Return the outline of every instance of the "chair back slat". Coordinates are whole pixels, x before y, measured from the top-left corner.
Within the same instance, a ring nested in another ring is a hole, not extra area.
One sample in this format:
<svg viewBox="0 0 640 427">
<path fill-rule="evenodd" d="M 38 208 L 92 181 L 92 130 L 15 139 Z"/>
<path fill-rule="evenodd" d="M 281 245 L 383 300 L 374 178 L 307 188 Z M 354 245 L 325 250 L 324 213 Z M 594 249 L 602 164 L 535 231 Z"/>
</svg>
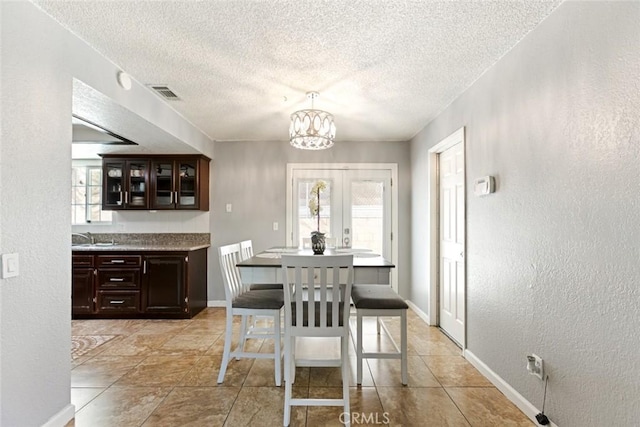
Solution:
<svg viewBox="0 0 640 427">
<path fill-rule="evenodd" d="M 312 335 L 323 336 L 341 335 L 343 329 L 348 326 L 349 304 L 353 279 L 353 255 L 298 256 L 294 255 L 282 255 L 282 275 L 284 283 L 285 311 L 285 320 L 297 328 L 303 328 Z M 345 283 L 340 283 L 340 270 L 347 270 Z"/>
<path fill-rule="evenodd" d="M 241 252 L 239 244 L 230 244 L 218 248 L 220 265 L 222 274 L 225 291 L 225 295 L 227 303 L 231 303 L 234 299 L 244 291 L 243 285 L 237 263 L 240 262 L 240 254 Z"/>
<path fill-rule="evenodd" d="M 246 240 L 239 243 L 240 247 L 240 251 L 241 261 L 243 261 L 250 258 L 254 255 L 253 253 L 252 240 Z"/>
</svg>

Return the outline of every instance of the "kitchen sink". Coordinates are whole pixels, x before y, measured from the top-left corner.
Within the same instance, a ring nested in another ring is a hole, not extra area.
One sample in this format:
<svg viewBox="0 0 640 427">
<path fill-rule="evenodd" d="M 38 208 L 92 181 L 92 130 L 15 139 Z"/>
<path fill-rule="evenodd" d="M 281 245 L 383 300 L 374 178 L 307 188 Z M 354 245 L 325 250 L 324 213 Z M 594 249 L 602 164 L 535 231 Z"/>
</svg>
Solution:
<svg viewBox="0 0 640 427">
<path fill-rule="evenodd" d="M 100 242 L 98 243 L 93 243 L 95 244 L 88 243 L 72 244 L 72 247 L 108 247 L 115 246 L 118 244 L 114 242 Z"/>
</svg>

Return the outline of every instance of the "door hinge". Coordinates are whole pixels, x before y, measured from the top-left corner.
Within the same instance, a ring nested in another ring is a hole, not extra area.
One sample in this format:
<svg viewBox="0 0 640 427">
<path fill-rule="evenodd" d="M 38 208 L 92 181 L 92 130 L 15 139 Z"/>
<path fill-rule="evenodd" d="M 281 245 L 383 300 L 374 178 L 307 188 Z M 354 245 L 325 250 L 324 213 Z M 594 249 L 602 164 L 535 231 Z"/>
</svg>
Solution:
<svg viewBox="0 0 640 427">
<path fill-rule="evenodd" d="M 189 262 L 189 258 L 187 255 L 185 258 L 185 262 Z"/>
<path fill-rule="evenodd" d="M 92 300 L 94 304 L 97 303 L 97 299 L 95 296 Z"/>
<path fill-rule="evenodd" d="M 184 302 L 188 304 L 188 299 L 189 301 L 188 297 L 185 297 L 184 301 L 186 301 Z"/>
</svg>

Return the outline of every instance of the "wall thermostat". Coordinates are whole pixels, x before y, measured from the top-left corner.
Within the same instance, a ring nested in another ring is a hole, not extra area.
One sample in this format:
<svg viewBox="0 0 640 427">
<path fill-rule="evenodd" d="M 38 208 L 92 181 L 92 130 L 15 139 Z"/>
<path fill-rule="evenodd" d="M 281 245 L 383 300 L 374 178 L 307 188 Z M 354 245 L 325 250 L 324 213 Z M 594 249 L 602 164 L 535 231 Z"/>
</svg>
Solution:
<svg viewBox="0 0 640 427">
<path fill-rule="evenodd" d="M 475 180 L 474 187 L 474 194 L 477 196 L 482 196 L 487 195 L 495 191 L 495 181 L 493 176 L 485 176 Z"/>
</svg>

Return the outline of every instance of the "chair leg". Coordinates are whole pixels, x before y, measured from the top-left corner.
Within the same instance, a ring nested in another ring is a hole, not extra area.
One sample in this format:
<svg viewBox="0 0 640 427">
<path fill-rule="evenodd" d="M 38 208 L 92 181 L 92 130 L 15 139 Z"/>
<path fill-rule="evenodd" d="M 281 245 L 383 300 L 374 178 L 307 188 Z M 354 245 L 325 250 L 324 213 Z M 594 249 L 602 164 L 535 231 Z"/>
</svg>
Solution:
<svg viewBox="0 0 640 427">
<path fill-rule="evenodd" d="M 283 421 L 283 425 L 286 427 L 290 424 L 291 407 L 292 387 L 291 359 L 291 347 L 292 339 L 285 333 L 284 348 L 284 365 L 285 387 L 284 417 Z"/>
<path fill-rule="evenodd" d="M 361 312 L 357 312 L 357 337 L 356 342 L 357 364 L 357 386 L 362 384 L 363 358 L 363 317 Z"/>
<path fill-rule="evenodd" d="M 349 396 L 350 374 L 349 366 L 348 345 L 348 337 L 341 337 L 342 350 L 341 348 L 342 370 L 343 398 L 343 421 L 346 427 L 350 427 L 350 400 Z"/>
<path fill-rule="evenodd" d="M 233 316 L 229 307 L 227 309 L 226 327 L 225 334 L 225 341 L 222 361 L 218 378 L 216 383 L 220 384 L 223 382 L 227 367 L 230 358 L 232 335 L 232 326 Z"/>
<path fill-rule="evenodd" d="M 278 311 L 278 314 L 274 315 L 274 357 L 275 379 L 275 383 L 277 387 L 281 386 L 282 377 L 281 366 L 282 362 L 281 355 L 281 343 L 280 314 Z"/>
<path fill-rule="evenodd" d="M 402 310 L 400 318 L 401 324 L 401 368 L 402 384 L 406 386 L 408 382 L 407 351 L 407 310 Z"/>
<path fill-rule="evenodd" d="M 241 318 L 240 336 L 238 345 L 238 349 L 241 351 L 245 351 L 245 347 L 247 332 L 247 315 L 242 315 Z M 236 356 L 236 360 L 240 360 L 240 358 Z"/>
</svg>

